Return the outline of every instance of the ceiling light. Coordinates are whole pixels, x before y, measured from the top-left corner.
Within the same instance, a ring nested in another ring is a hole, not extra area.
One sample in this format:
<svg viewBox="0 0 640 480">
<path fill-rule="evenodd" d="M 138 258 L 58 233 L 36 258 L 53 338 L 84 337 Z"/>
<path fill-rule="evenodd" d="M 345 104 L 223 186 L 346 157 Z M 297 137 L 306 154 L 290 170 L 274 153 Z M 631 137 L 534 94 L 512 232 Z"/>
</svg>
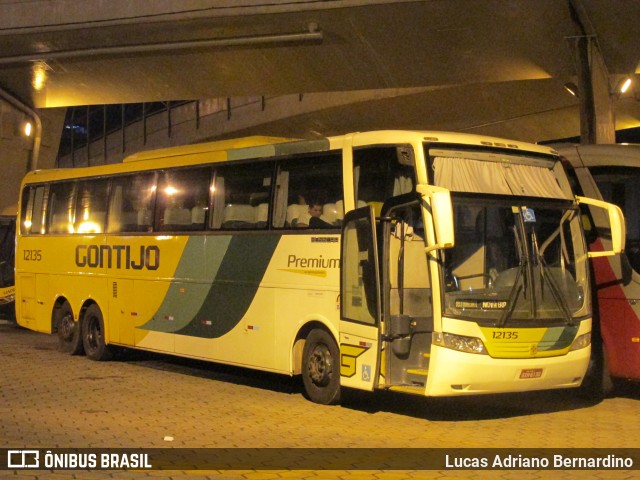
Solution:
<svg viewBox="0 0 640 480">
<path fill-rule="evenodd" d="M 33 88 L 37 91 L 41 91 L 44 87 L 47 80 L 47 71 L 48 69 L 46 63 L 38 61 L 40 62 L 35 62 L 32 66 L 32 84 Z"/>
<path fill-rule="evenodd" d="M 572 96 L 578 97 L 578 87 L 572 82 L 568 82 L 564 84 L 564 86 L 565 90 L 569 92 Z"/>
<path fill-rule="evenodd" d="M 632 81 L 631 77 L 626 77 L 626 78 L 620 81 L 618 85 L 618 89 L 617 89 L 619 93 L 626 93 L 631 85 Z"/>
<path fill-rule="evenodd" d="M 31 122 L 30 121 L 26 121 L 23 126 L 23 132 L 26 137 L 30 137 L 31 135 L 33 126 Z"/>
</svg>

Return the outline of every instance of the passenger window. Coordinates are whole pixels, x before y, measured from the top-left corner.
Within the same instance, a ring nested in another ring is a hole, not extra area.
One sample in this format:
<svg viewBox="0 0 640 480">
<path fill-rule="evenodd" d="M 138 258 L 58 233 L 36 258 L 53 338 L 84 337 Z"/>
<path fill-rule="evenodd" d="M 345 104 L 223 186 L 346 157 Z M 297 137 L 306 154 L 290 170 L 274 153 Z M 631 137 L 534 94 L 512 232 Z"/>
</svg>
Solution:
<svg viewBox="0 0 640 480">
<path fill-rule="evenodd" d="M 99 233 L 104 232 L 107 208 L 108 183 L 108 179 L 97 179 L 95 180 L 87 180 L 79 182 L 75 214 L 74 232 L 82 234 Z"/>
<path fill-rule="evenodd" d="M 228 230 L 249 229 L 267 229 L 269 212 L 271 202 L 273 166 L 272 161 L 250 165 L 246 164 L 222 167 L 217 170 L 213 185 L 214 194 L 213 205 L 213 215 L 211 223 L 212 228 Z"/>
<path fill-rule="evenodd" d="M 158 224 L 161 231 L 183 231 L 204 230 L 206 223 L 206 218 L 209 208 L 209 193 L 211 174 L 210 169 L 206 167 L 164 171 L 160 175 L 158 190 L 157 206 Z"/>
<path fill-rule="evenodd" d="M 341 156 L 337 154 L 321 155 L 284 161 L 279 165 L 277 202 L 274 218 L 274 228 L 335 228 L 340 226 L 344 217 L 344 211 Z"/>
<path fill-rule="evenodd" d="M 21 227 L 21 234 L 45 234 L 44 222 L 45 186 L 35 186 L 24 189 L 22 198 Z"/>
<path fill-rule="evenodd" d="M 109 205 L 108 226 L 107 231 L 111 233 L 128 232 L 153 232 L 153 216 L 156 193 L 156 175 L 152 173 L 140 173 L 140 174 L 115 177 L 112 181 L 111 195 Z"/>
<path fill-rule="evenodd" d="M 47 213 L 48 233 L 74 233 L 74 226 L 75 220 L 74 215 L 75 211 L 74 207 L 75 193 L 75 182 L 63 182 L 50 185 L 49 204 Z"/>
<path fill-rule="evenodd" d="M 413 149 L 409 146 L 371 147 L 355 150 L 354 155 L 354 182 L 356 190 L 356 206 L 361 207 L 367 205 L 373 205 L 376 215 L 380 215 L 382 204 L 389 198 L 415 191 L 416 182 L 415 178 Z"/>
</svg>

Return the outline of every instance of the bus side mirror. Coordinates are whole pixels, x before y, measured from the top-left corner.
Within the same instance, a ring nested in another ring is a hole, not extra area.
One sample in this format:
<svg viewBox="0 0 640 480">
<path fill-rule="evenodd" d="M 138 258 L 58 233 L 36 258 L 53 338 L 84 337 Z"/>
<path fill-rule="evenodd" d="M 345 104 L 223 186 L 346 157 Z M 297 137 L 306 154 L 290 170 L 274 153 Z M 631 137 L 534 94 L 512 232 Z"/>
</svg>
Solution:
<svg viewBox="0 0 640 480">
<path fill-rule="evenodd" d="M 431 214 L 435 235 L 435 243 L 426 247 L 427 252 L 437 249 L 452 248 L 455 243 L 454 235 L 453 212 L 450 191 L 444 188 L 423 184 L 418 184 L 416 189 L 423 199 L 429 199 L 431 210 Z"/>
<path fill-rule="evenodd" d="M 575 196 L 578 203 L 603 209 L 607 212 L 610 227 L 611 241 L 611 250 L 607 251 L 592 251 L 587 254 L 591 258 L 615 255 L 623 252 L 625 247 L 626 235 L 626 226 L 623 212 L 617 205 L 607 202 L 585 197 Z"/>
</svg>

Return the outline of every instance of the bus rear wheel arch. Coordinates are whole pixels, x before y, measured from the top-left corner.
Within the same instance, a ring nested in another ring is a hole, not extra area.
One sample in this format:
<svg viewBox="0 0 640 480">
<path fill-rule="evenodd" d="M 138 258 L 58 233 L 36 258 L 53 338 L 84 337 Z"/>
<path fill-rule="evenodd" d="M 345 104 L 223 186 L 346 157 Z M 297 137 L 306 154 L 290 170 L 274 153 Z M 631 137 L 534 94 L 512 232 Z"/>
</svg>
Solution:
<svg viewBox="0 0 640 480">
<path fill-rule="evenodd" d="M 56 305 L 53 312 L 53 326 L 58 338 L 58 350 L 72 355 L 79 355 L 83 353 L 83 342 L 80 322 L 74 320 L 73 311 L 68 301 L 64 300 Z"/>
<path fill-rule="evenodd" d="M 340 357 L 338 345 L 330 333 L 323 329 L 316 328 L 310 331 L 305 342 L 302 358 L 302 376 L 305 394 L 308 399 L 316 403 L 327 405 L 334 405 L 340 403 Z"/>
<path fill-rule="evenodd" d="M 106 361 L 111 359 L 113 355 L 112 351 L 105 341 L 105 332 L 103 315 L 97 304 L 90 304 L 84 311 L 82 318 L 82 340 L 86 356 L 90 359 L 96 361 Z"/>
</svg>

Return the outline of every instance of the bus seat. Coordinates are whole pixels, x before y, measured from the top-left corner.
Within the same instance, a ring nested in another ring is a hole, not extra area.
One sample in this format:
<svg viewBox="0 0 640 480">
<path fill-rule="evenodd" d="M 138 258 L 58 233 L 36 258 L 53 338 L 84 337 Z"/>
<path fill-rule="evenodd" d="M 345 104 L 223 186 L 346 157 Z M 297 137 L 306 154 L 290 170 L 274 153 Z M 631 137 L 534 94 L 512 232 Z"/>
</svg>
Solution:
<svg viewBox="0 0 640 480">
<path fill-rule="evenodd" d="M 256 216 L 257 227 L 260 228 L 265 227 L 268 221 L 269 203 L 260 203 L 256 208 L 255 212 Z"/>
<path fill-rule="evenodd" d="M 286 220 L 289 225 L 294 225 L 297 220 L 301 214 L 308 210 L 308 206 L 299 204 L 290 204 L 287 209 L 287 216 Z"/>
<path fill-rule="evenodd" d="M 164 226 L 171 225 L 179 226 L 182 225 L 191 225 L 191 213 L 188 209 L 184 208 L 170 208 L 165 208 L 164 217 Z"/>
<path fill-rule="evenodd" d="M 197 225 L 201 225 L 205 223 L 206 207 L 196 205 L 191 210 L 191 223 Z"/>
<path fill-rule="evenodd" d="M 254 208 L 248 204 L 229 204 L 225 207 L 222 228 L 232 229 L 249 228 L 254 228 L 256 215 Z"/>
<path fill-rule="evenodd" d="M 137 220 L 138 231 L 144 231 L 151 227 L 152 223 L 152 213 L 149 209 L 143 208 L 136 212 Z"/>
<path fill-rule="evenodd" d="M 342 219 L 344 218 L 345 209 L 344 208 L 344 202 L 343 200 L 339 200 L 335 202 L 336 208 L 337 218 L 341 220 Z M 362 200 L 358 200 L 356 207 L 356 208 L 360 208 L 368 205 L 367 202 L 366 202 Z"/>
<path fill-rule="evenodd" d="M 334 225 L 338 219 L 337 214 L 337 208 L 336 203 L 327 203 L 323 205 L 323 212 L 320 218 L 324 221 L 330 224 Z"/>
<path fill-rule="evenodd" d="M 69 222 L 69 216 L 66 212 L 61 214 L 53 214 L 49 230 L 49 233 L 71 233 L 73 230 L 71 222 Z"/>
<path fill-rule="evenodd" d="M 343 220 L 344 216 L 344 202 L 343 200 L 339 200 L 335 202 L 336 208 L 336 219 L 340 222 Z"/>
<path fill-rule="evenodd" d="M 118 212 L 117 216 L 114 212 L 109 215 L 108 229 L 107 231 L 112 233 L 117 232 L 122 232 L 137 231 L 137 213 L 130 211 L 125 211 L 123 212 Z"/>
<path fill-rule="evenodd" d="M 345 210 L 344 205 L 344 201 L 342 200 L 338 200 L 335 204 L 336 219 L 340 221 L 344 218 Z M 367 204 L 367 203 L 361 200 L 358 200 L 356 208 L 360 208 L 368 205 Z"/>
</svg>

